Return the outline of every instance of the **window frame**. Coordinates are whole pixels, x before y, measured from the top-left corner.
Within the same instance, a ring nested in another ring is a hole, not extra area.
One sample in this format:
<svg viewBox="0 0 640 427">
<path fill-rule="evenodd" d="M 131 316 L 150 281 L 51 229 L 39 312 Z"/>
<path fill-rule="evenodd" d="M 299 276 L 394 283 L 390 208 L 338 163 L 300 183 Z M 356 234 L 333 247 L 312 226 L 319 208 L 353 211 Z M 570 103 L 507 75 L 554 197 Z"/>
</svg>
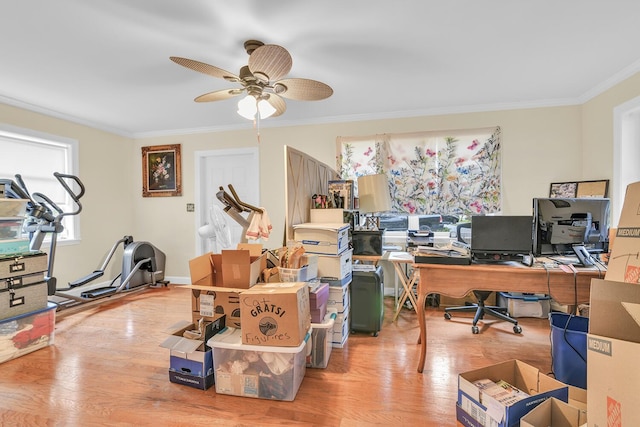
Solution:
<svg viewBox="0 0 640 427">
<path fill-rule="evenodd" d="M 45 145 L 49 147 L 60 147 L 64 152 L 64 156 L 65 170 L 57 172 L 79 176 L 79 142 L 74 139 L 51 134 L 47 133 L 0 123 L 0 143 L 3 140 L 8 140 L 39 145 Z M 75 215 L 65 217 L 68 237 L 58 235 L 57 240 L 58 245 L 63 246 L 75 244 L 79 244 L 81 240 L 81 234 L 80 219 L 79 215 Z M 55 177 L 51 174 L 50 181 L 56 185 L 60 185 Z M 79 191 L 74 182 L 68 183 L 74 191 Z M 15 180 L 15 176 L 6 176 L 5 178 Z M 50 242 L 50 235 L 46 236 L 45 242 Z M 29 182 L 25 182 L 30 192 L 33 190 L 29 186 Z M 69 196 L 69 201 L 73 202 Z"/>
</svg>

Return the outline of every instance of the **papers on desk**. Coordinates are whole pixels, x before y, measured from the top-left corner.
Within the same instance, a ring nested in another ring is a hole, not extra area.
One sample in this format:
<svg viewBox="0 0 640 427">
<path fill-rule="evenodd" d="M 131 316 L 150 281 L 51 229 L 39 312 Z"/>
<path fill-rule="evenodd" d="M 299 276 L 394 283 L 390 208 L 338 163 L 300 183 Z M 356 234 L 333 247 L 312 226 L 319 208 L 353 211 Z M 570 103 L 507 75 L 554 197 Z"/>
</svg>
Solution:
<svg viewBox="0 0 640 427">
<path fill-rule="evenodd" d="M 366 271 L 364 272 L 376 271 L 376 266 L 372 264 L 365 264 L 357 263 L 352 265 L 352 270 L 355 271 Z"/>
<path fill-rule="evenodd" d="M 469 254 L 465 254 L 455 249 L 449 248 L 443 248 L 419 246 L 414 255 L 415 261 L 417 263 L 440 264 L 450 264 L 467 265 L 471 264 L 471 258 Z"/>
<path fill-rule="evenodd" d="M 399 252 L 390 252 L 388 256 L 387 260 L 392 261 L 409 261 L 413 263 L 414 259 L 413 255 L 407 252 L 403 252 L 397 251 Z"/>
</svg>

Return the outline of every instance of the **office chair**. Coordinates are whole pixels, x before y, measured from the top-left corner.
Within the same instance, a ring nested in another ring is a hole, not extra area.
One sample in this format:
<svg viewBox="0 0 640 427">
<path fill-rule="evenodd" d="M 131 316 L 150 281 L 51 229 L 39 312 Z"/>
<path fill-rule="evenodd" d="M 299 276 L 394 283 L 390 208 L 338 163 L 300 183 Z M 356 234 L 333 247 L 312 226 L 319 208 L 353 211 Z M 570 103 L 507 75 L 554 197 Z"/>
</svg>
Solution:
<svg viewBox="0 0 640 427">
<path fill-rule="evenodd" d="M 474 304 L 458 307 L 453 307 L 445 308 L 444 318 L 450 321 L 452 312 L 475 312 L 472 327 L 472 334 L 479 334 L 479 329 L 477 325 L 478 321 L 483 319 L 485 315 L 490 315 L 513 324 L 513 331 L 518 334 L 522 332 L 522 328 L 518 324 L 517 319 L 510 317 L 507 313 L 507 307 L 489 306 L 485 305 L 486 299 L 490 296 L 493 291 L 486 291 L 474 290 L 473 293 L 478 302 Z M 461 223 L 456 226 L 458 242 L 459 241 L 470 246 L 471 236 L 470 229 L 472 223 Z"/>
</svg>

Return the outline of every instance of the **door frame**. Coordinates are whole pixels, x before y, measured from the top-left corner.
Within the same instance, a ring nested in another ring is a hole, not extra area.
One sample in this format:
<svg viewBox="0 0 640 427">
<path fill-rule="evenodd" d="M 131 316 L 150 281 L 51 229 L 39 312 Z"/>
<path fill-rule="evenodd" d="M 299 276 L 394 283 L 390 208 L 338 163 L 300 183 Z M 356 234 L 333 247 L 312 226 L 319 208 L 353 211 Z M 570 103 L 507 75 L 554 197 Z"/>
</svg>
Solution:
<svg viewBox="0 0 640 427">
<path fill-rule="evenodd" d="M 250 162 L 246 163 L 248 168 L 252 168 L 258 171 L 257 175 L 258 179 L 255 185 L 259 185 L 259 151 L 258 147 L 248 147 L 246 148 L 218 149 L 214 150 L 203 150 L 194 152 L 195 176 L 194 174 L 195 210 L 194 234 L 195 236 L 195 252 L 196 256 L 201 254 L 202 248 L 202 239 L 198 233 L 198 229 L 203 222 L 202 212 L 201 208 L 203 187 L 201 181 L 203 165 L 209 157 L 223 157 L 233 155 L 250 155 Z"/>
</svg>

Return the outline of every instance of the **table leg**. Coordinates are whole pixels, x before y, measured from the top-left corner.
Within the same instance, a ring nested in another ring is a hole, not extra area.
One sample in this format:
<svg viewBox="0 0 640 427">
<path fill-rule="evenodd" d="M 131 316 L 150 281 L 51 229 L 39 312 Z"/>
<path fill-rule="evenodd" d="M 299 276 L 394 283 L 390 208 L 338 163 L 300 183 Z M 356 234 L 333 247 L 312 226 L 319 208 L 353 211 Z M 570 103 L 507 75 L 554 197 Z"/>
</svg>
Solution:
<svg viewBox="0 0 640 427">
<path fill-rule="evenodd" d="M 424 368 L 426 356 L 426 330 L 425 309 L 426 293 L 420 288 L 426 288 L 426 284 L 422 283 L 424 281 L 420 280 L 418 284 L 417 310 L 417 314 L 420 328 L 420 334 L 418 340 L 418 344 L 420 344 L 420 358 L 417 370 L 420 373 L 422 373 Z"/>
<path fill-rule="evenodd" d="M 396 304 L 394 317 L 392 321 L 396 321 L 400 311 L 403 305 L 408 297 L 411 304 L 412 304 L 415 310 L 416 302 L 415 297 L 412 290 L 416 280 L 417 276 L 417 272 L 414 270 L 410 279 L 406 277 L 405 273 L 402 269 L 401 264 L 394 262 L 393 264 L 398 278 L 401 282 L 404 289 L 400 299 Z"/>
</svg>

